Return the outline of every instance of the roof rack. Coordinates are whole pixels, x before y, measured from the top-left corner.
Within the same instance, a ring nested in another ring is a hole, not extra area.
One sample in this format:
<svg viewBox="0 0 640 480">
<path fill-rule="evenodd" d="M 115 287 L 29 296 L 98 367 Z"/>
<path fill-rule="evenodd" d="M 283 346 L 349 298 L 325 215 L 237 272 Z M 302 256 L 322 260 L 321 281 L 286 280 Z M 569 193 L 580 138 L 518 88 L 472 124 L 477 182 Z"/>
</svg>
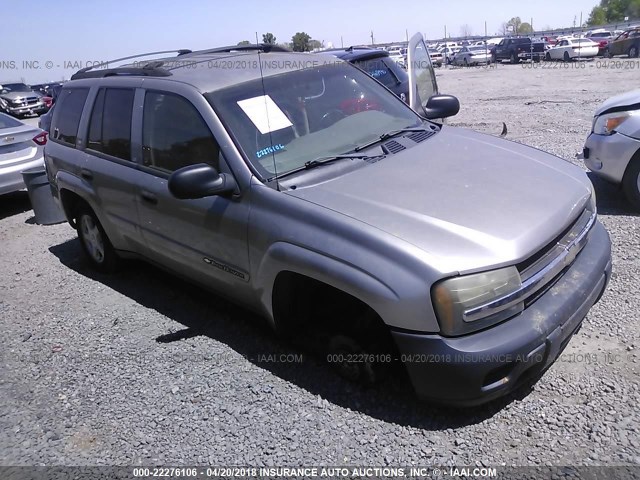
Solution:
<svg viewBox="0 0 640 480">
<path fill-rule="evenodd" d="M 188 49 L 180 49 L 178 50 L 172 50 L 151 52 L 147 53 L 124 57 L 100 63 L 79 70 L 70 78 L 73 80 L 83 78 L 97 78 L 122 74 L 125 75 L 165 76 L 171 75 L 167 71 L 159 68 L 160 64 L 151 62 L 146 66 L 139 68 L 123 67 L 119 68 L 117 67 L 97 70 L 93 71 L 97 68 L 108 66 L 113 63 L 149 56 L 172 53 L 177 53 L 178 56 L 193 53 Z"/>
<path fill-rule="evenodd" d="M 196 55 L 210 53 L 229 53 L 235 51 L 261 51 L 265 53 L 274 52 L 292 52 L 288 49 L 274 44 L 261 43 L 261 44 L 238 45 L 232 46 L 220 47 L 190 52 L 187 53 Z"/>
</svg>

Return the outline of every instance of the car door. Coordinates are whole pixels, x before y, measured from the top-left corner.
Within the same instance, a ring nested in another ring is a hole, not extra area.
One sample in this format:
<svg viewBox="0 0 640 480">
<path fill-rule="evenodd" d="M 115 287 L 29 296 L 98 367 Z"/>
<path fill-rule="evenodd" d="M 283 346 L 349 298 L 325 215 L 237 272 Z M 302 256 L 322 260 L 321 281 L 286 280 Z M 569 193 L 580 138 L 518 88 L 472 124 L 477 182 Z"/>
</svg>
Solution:
<svg viewBox="0 0 640 480">
<path fill-rule="evenodd" d="M 435 74 L 426 45 L 421 33 L 416 33 L 410 40 L 408 48 L 409 99 L 409 105 L 417 112 L 422 114 L 424 111 L 424 107 L 430 97 L 439 93 Z"/>
<path fill-rule="evenodd" d="M 148 256 L 172 270 L 233 296 L 239 295 L 248 288 L 249 272 L 247 229 L 250 196 L 211 196 L 203 198 L 183 200 L 173 197 L 166 184 L 172 172 L 189 165 L 206 163 L 225 173 L 230 173 L 212 130 L 200 112 L 209 109 L 209 114 L 213 112 L 202 95 L 195 92 L 187 92 L 190 98 L 174 92 L 147 89 L 143 95 L 138 135 L 141 147 L 141 169 L 145 174 L 138 185 L 137 201 L 140 226 L 147 248 Z"/>
<path fill-rule="evenodd" d="M 504 58 L 504 52 L 506 48 L 507 41 L 503 38 L 495 47 L 495 56 L 498 58 L 496 59 L 500 59 Z"/>
<path fill-rule="evenodd" d="M 137 227 L 138 220 L 136 208 L 134 189 L 136 178 L 140 174 L 132 157 L 131 148 L 131 123 L 135 92 L 135 87 L 110 86 L 107 79 L 104 85 L 94 90 L 89 100 L 91 106 L 86 138 L 82 140 L 85 149 L 86 159 L 84 167 L 80 172 L 83 179 L 93 191 L 96 204 L 94 208 L 110 239 L 117 249 L 140 252 L 142 243 L 140 233 Z"/>
</svg>

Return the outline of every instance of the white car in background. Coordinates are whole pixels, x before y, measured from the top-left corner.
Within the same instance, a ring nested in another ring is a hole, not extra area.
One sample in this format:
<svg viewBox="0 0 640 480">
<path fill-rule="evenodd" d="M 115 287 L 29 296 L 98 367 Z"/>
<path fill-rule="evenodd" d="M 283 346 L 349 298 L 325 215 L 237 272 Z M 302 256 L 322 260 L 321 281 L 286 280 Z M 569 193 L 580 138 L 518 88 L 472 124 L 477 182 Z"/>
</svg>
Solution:
<svg viewBox="0 0 640 480">
<path fill-rule="evenodd" d="M 555 46 L 547 50 L 545 57 L 546 60 L 562 60 L 567 62 L 577 58 L 595 58 L 598 54 L 599 48 L 599 44 L 586 38 L 561 39 Z"/>
<path fill-rule="evenodd" d="M 406 63 L 406 58 L 407 50 L 405 47 L 397 46 L 393 46 L 388 49 L 390 59 L 404 66 Z"/>
<path fill-rule="evenodd" d="M 469 66 L 485 64 L 491 64 L 491 49 L 487 46 L 466 46 L 456 53 L 453 58 L 451 63 L 454 65 Z"/>
</svg>

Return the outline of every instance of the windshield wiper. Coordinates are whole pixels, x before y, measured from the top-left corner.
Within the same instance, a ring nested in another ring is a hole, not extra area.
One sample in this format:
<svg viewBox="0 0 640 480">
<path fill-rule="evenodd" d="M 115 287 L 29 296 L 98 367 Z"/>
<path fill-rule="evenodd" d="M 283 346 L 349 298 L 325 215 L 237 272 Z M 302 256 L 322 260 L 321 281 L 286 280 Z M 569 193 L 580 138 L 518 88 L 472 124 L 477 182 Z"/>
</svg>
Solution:
<svg viewBox="0 0 640 480">
<path fill-rule="evenodd" d="M 360 151 L 370 147 L 380 142 L 401 134 L 403 133 L 416 132 L 421 132 L 429 130 L 425 127 L 410 127 L 391 131 L 381 135 L 376 139 L 363 145 L 361 145 L 355 148 L 354 151 Z"/>
<path fill-rule="evenodd" d="M 270 178 L 266 181 L 271 181 L 275 179 L 279 179 L 305 170 L 309 170 L 319 166 L 328 164 L 345 159 L 358 159 L 369 160 L 378 159 L 385 156 L 384 154 L 376 155 L 352 154 L 341 154 L 339 155 L 334 155 L 323 157 L 305 162 L 302 166 L 296 168 Z"/>
</svg>

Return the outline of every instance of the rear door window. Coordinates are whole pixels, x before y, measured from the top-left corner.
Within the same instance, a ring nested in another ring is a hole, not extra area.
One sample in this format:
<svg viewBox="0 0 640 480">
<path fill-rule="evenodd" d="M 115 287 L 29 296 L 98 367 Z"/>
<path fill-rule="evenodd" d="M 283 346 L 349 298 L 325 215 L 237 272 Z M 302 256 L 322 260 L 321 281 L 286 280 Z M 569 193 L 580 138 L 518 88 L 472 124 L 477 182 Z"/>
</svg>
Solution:
<svg viewBox="0 0 640 480">
<path fill-rule="evenodd" d="M 87 148 L 127 161 L 131 161 L 131 119 L 134 96 L 134 89 L 129 89 L 104 88 L 99 91 L 94 104 L 90 122 Z"/>
</svg>

